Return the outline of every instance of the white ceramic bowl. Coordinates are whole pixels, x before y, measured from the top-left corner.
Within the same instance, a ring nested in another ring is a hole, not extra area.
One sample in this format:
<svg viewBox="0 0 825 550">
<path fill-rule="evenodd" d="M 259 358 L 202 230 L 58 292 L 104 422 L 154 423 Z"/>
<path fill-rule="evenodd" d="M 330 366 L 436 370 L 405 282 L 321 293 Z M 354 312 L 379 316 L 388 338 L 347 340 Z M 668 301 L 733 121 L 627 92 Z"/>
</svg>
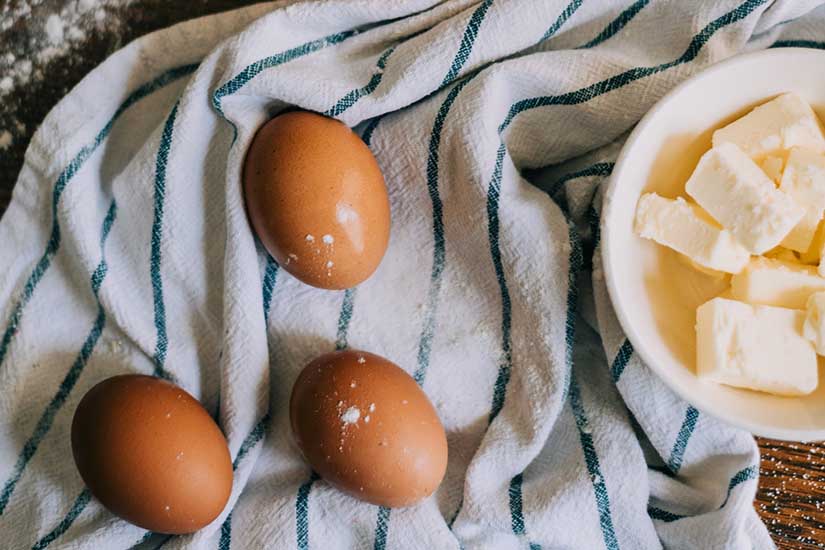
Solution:
<svg viewBox="0 0 825 550">
<path fill-rule="evenodd" d="M 639 356 L 680 396 L 701 411 L 764 437 L 808 441 L 825 439 L 825 370 L 820 362 L 820 385 L 813 394 L 802 397 L 782 397 L 701 381 L 695 374 L 695 309 L 725 287 L 725 283 L 694 271 L 674 252 L 633 234 L 633 224 L 637 201 L 642 193 L 654 191 L 669 198 L 684 194 L 684 185 L 701 155 L 710 148 L 711 133 L 758 105 L 784 92 L 795 91 L 809 101 L 821 119 L 825 121 L 825 51 L 797 48 L 780 48 L 738 56 L 715 65 L 686 81 L 665 96 L 639 123 L 627 141 L 616 164 L 606 196 L 602 224 L 604 269 L 610 296 L 621 325 Z"/>
</svg>

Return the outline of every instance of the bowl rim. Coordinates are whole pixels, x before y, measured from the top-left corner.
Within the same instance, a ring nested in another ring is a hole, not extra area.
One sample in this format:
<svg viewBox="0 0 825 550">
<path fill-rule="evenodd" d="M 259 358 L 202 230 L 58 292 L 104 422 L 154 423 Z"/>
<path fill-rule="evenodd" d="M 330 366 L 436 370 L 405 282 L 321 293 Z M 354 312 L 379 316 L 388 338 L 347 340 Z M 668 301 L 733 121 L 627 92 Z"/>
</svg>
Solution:
<svg viewBox="0 0 825 550">
<path fill-rule="evenodd" d="M 700 411 L 733 426 L 744 429 L 757 436 L 780 440 L 808 442 L 825 440 L 825 429 L 789 429 L 767 427 L 747 419 L 729 417 L 723 404 L 706 398 L 702 395 L 692 395 L 670 379 L 665 368 L 655 362 L 644 345 L 644 340 L 629 320 L 613 271 L 613 266 L 616 259 L 611 247 L 612 239 L 609 221 L 615 208 L 618 183 L 629 168 L 627 160 L 639 138 L 652 123 L 660 112 L 688 87 L 732 66 L 751 61 L 756 58 L 782 57 L 792 53 L 805 52 L 806 56 L 813 52 L 825 57 L 825 51 L 813 48 L 795 47 L 782 47 L 761 50 L 732 56 L 702 70 L 681 82 L 662 97 L 639 121 L 626 140 L 616 161 L 603 198 L 603 209 L 600 223 L 602 267 L 611 304 L 624 334 L 633 346 L 634 353 L 677 395 Z"/>
</svg>

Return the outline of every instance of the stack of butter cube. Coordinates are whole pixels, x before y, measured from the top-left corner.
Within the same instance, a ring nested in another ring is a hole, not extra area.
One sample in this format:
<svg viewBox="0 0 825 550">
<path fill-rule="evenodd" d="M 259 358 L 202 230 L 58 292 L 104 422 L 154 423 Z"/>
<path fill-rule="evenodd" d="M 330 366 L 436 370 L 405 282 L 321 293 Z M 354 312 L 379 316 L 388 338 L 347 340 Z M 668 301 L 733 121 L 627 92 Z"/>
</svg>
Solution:
<svg viewBox="0 0 825 550">
<path fill-rule="evenodd" d="M 818 354 L 825 355 L 825 138 L 819 120 L 809 105 L 796 94 L 788 93 L 760 106 L 713 134 L 712 148 L 703 155 L 684 188 L 689 198 L 668 199 L 653 193 L 642 195 L 636 210 L 636 230 L 638 234 L 683 254 L 701 271 L 732 275 L 729 291 L 701 305 L 697 311 L 697 373 L 700 377 L 724 384 L 783 395 L 805 395 L 814 391 L 818 383 Z"/>
</svg>

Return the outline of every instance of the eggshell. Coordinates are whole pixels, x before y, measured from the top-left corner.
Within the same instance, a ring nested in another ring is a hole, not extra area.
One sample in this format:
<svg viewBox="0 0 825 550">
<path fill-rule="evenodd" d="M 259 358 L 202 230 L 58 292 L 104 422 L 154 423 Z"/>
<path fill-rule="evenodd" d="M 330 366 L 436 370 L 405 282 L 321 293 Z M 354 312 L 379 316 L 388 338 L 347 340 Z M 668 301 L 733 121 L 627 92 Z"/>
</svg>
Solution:
<svg viewBox="0 0 825 550">
<path fill-rule="evenodd" d="M 232 486 L 232 466 L 226 441 L 220 429 L 200 403 L 181 388 L 161 379 L 138 375 L 125 375 L 106 379 L 89 390 L 76 409 L 72 426 L 72 448 L 74 459 L 81 476 L 93 495 L 110 511 L 133 524 L 159 533 L 178 534 L 191 533 L 207 525 L 219 515 L 228 500 Z"/>
<path fill-rule="evenodd" d="M 359 137 L 340 121 L 313 113 L 300 111 L 278 115 L 259 129 L 247 153 L 244 170 L 244 196 L 249 219 L 265 248 L 284 269 L 306 284 L 325 289 L 342 289 L 352 287 L 367 279 L 377 268 L 387 248 L 390 226 L 390 207 L 383 177 L 372 153 Z"/>
<path fill-rule="evenodd" d="M 433 406 L 413 378 L 393 363 L 379 356 L 362 351 L 348 350 L 325 354 L 312 361 L 303 369 L 294 385 L 290 401 L 290 417 L 293 434 L 307 461 L 317 473 L 337 488 L 357 498 L 371 503 L 392 507 L 408 506 L 432 494 L 438 487 L 445 474 L 448 452 L 444 429 Z"/>
</svg>

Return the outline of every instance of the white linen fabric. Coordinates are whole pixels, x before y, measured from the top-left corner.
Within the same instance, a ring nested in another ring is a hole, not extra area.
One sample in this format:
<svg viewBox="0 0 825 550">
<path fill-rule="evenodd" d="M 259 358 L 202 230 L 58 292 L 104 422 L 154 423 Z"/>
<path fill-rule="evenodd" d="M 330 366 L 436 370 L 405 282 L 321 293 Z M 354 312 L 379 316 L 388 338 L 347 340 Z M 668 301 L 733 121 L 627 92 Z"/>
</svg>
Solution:
<svg viewBox="0 0 825 550">
<path fill-rule="evenodd" d="M 752 437 L 706 416 L 678 398 L 634 355 L 611 310 L 600 269 L 597 226 L 602 192 L 625 134 L 664 93 L 695 72 L 739 52 L 783 45 L 823 47 L 825 15 L 818 2 L 754 0 L 695 1 L 497 0 L 403 1 L 330 0 L 263 4 L 195 20 L 143 37 L 108 58 L 52 110 L 31 142 L 11 203 L 0 224 L 0 535 L 3 548 L 260 548 L 577 548 L 769 548 L 774 546 L 752 506 L 760 462 Z M 307 287 L 282 270 L 257 245 L 245 213 L 240 180 L 245 152 L 258 126 L 292 105 L 334 116 L 357 130 L 373 151 L 386 178 L 394 218 L 388 251 L 376 274 L 355 289 L 337 293 Z M 87 492 L 70 458 L 70 419 L 81 396 L 101 379 L 121 373 L 147 373 L 172 379 L 203 401 L 227 436 L 236 471 L 232 496 L 220 518 L 194 536 L 170 537 L 148 533 L 111 515 Z M 390 510 L 354 500 L 316 478 L 290 439 L 287 404 L 291 386 L 302 366 L 319 353 L 350 346 L 384 355 L 414 375 L 437 408 L 448 434 L 450 457 L 446 479 L 434 496 L 411 508 Z"/>
</svg>

